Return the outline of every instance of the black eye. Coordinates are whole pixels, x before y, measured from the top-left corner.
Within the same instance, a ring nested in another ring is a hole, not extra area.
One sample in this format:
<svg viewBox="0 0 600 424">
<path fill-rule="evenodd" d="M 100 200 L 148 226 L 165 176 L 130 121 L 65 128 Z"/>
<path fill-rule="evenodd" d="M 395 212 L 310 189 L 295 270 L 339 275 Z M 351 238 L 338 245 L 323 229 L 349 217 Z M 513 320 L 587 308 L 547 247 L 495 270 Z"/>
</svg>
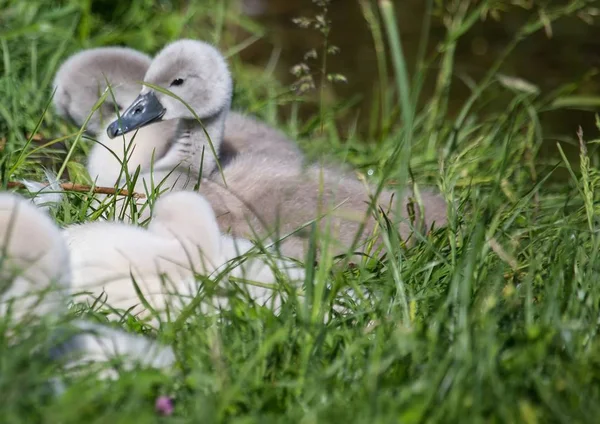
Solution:
<svg viewBox="0 0 600 424">
<path fill-rule="evenodd" d="M 183 84 L 184 82 L 184 80 L 180 78 L 177 78 L 171 82 L 170 86 L 179 86 Z"/>
</svg>

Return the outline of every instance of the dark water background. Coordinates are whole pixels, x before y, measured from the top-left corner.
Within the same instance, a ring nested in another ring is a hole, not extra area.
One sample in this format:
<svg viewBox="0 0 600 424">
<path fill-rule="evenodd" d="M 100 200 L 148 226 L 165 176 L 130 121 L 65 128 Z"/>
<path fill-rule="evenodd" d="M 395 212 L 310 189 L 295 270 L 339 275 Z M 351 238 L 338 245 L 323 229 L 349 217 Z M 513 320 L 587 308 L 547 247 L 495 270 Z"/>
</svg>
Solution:
<svg viewBox="0 0 600 424">
<path fill-rule="evenodd" d="M 570 81 L 577 81 L 600 66 L 600 27 L 597 22 L 590 26 L 577 17 L 564 18 L 553 24 L 551 38 L 542 30 L 522 42 L 500 71 L 505 74 L 525 79 L 533 83 L 546 93 Z M 357 107 L 361 111 L 360 128 L 365 129 L 377 79 L 377 65 L 372 37 L 357 0 L 332 0 L 328 14 L 332 21 L 330 41 L 341 48 L 340 54 L 329 58 L 328 71 L 343 73 L 347 78 L 349 83 L 336 85 L 332 91 L 336 99 L 346 99 L 359 94 L 363 97 Z M 294 79 L 288 70 L 301 60 L 306 51 L 319 46 L 321 39 L 317 32 L 298 28 L 291 20 L 296 17 L 314 15 L 317 10 L 311 0 L 242 0 L 246 12 L 268 29 L 268 36 L 245 49 L 241 55 L 244 61 L 264 67 L 275 48 L 280 48 L 281 52 L 276 70 L 276 78 L 290 85 Z M 464 75 L 477 81 L 491 65 L 527 18 L 530 12 L 514 10 L 498 22 L 491 19 L 479 23 L 460 40 L 457 50 L 455 76 L 451 93 L 450 113 L 457 112 L 470 92 L 457 75 Z M 548 144 L 543 148 L 544 154 L 556 154 L 555 140 L 565 137 L 573 138 L 579 124 L 583 127 L 587 139 L 596 138 L 598 133 L 594 123 L 594 108 L 585 110 L 565 110 L 545 113 L 541 116 Z M 395 5 L 405 53 L 412 69 L 418 49 L 424 13 L 424 0 L 395 0 Z M 600 79 L 596 74 L 582 82 L 579 93 L 591 96 L 600 95 Z M 429 49 L 443 38 L 445 30 L 439 19 L 433 19 Z M 434 82 L 431 78 L 426 84 L 423 96 L 425 100 L 432 91 Z"/>
</svg>

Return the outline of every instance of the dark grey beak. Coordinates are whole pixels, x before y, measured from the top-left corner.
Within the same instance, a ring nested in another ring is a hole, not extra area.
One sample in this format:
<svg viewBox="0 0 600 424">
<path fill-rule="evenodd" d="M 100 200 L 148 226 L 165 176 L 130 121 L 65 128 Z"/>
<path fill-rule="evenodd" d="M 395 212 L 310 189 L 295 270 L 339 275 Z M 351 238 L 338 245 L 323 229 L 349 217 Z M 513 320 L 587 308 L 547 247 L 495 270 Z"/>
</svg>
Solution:
<svg viewBox="0 0 600 424">
<path fill-rule="evenodd" d="M 142 127 L 157 121 L 161 119 L 166 110 L 160 102 L 153 91 L 138 96 L 135 100 L 121 115 L 121 117 L 110 124 L 107 129 L 107 134 L 111 139 Z"/>
</svg>

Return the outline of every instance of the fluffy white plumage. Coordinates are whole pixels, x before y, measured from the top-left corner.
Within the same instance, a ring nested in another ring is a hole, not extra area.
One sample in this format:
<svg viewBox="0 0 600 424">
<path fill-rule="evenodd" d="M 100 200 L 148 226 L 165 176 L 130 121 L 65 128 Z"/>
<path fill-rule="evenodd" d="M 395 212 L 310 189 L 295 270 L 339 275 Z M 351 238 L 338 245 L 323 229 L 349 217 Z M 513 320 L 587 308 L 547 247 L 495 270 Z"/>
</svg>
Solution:
<svg viewBox="0 0 600 424">
<path fill-rule="evenodd" d="M 199 293 L 199 284 L 194 275 L 218 277 L 221 271 L 226 270 L 228 275 L 264 284 L 275 284 L 277 279 L 269 264 L 269 255 L 249 256 L 230 270 L 227 269 L 230 262 L 252 250 L 253 246 L 249 241 L 221 235 L 212 208 L 202 196 L 193 192 L 174 192 L 163 196 L 157 201 L 151 223 L 147 229 L 116 222 L 98 222 L 68 227 L 64 232 L 70 250 L 74 292 L 87 291 L 94 299 L 105 293 L 111 306 L 147 316 L 149 311 L 143 305 L 134 285 L 134 280 L 148 302 L 165 320 L 167 310 L 175 314 Z M 304 270 L 290 261 L 275 258 L 275 266 L 281 273 L 290 273 L 290 279 L 296 283 L 304 279 Z M 248 292 L 254 301 L 265 304 L 277 296 L 277 291 L 248 284 Z M 204 311 L 210 306 L 227 306 L 227 297 L 209 297 L 204 304 Z M 217 283 L 226 288 L 228 279 L 221 277 Z"/>
<path fill-rule="evenodd" d="M 0 193 L 0 279 L 3 285 L 0 295 L 0 317 L 16 322 L 21 322 L 44 317 L 56 321 L 67 314 L 68 296 L 73 288 L 71 284 L 71 271 L 68 248 L 61 231 L 48 216 L 22 197 L 11 193 Z M 107 362 L 116 354 L 122 355 L 129 366 L 137 362 L 147 366 L 166 367 L 174 363 L 175 357 L 171 348 L 157 343 L 151 339 L 89 322 L 79 320 L 72 323 L 77 331 L 75 335 L 54 350 L 54 356 L 65 359 L 72 364 L 88 361 Z M 142 354 L 154 351 L 153 355 Z"/>
<path fill-rule="evenodd" d="M 70 296 L 85 291 L 95 298 L 105 293 L 108 305 L 148 316 L 150 312 L 143 307 L 132 281 L 134 277 L 142 294 L 163 319 L 167 319 L 167 307 L 173 318 L 198 294 L 200 276 L 221 273 L 251 282 L 241 284 L 255 303 L 278 308 L 282 299 L 276 288 L 276 274 L 269 265 L 272 260 L 278 272 L 289 275 L 290 280 L 299 283 L 304 277 L 304 270 L 294 263 L 269 256 L 249 256 L 235 266 L 230 262 L 252 250 L 252 243 L 220 235 L 212 209 L 203 197 L 194 192 L 179 192 L 164 196 L 156 205 L 154 218 L 148 230 L 124 223 L 97 222 L 73 226 L 62 232 L 45 213 L 20 196 L 9 193 L 0 193 L 0 233 L 3 251 L 0 275 L 7 285 L 0 296 L 0 314 L 7 316 L 10 304 L 11 318 L 15 320 L 42 316 L 57 318 L 66 315 Z M 119 355 L 126 368 L 138 363 L 148 366 L 165 368 L 172 365 L 176 359 L 172 349 L 151 339 L 78 319 L 72 323 L 78 332 L 53 350 L 54 356 L 69 360 L 71 366 L 89 362 L 107 362 Z M 200 308 L 207 312 L 216 307 L 227 307 L 229 294 L 208 296 Z M 226 284 L 233 284 L 223 277 L 218 283 L 222 290 Z M 115 378 L 115 372 L 108 370 L 102 375 Z M 265 288 L 265 284 L 272 284 L 273 289 Z"/>
<path fill-rule="evenodd" d="M 12 303 L 12 317 L 16 320 L 24 319 L 32 310 L 36 315 L 57 314 L 65 309 L 64 294 L 68 289 L 70 282 L 70 274 L 68 250 L 59 230 L 50 218 L 41 212 L 34 206 L 21 197 L 7 193 L 0 193 L 0 280 L 3 286 L 1 290 L 0 314 L 5 316 Z"/>
<path fill-rule="evenodd" d="M 146 229 L 123 223 L 97 222 L 73 226 L 61 231 L 46 214 L 22 197 L 9 193 L 0 193 L 0 233 L 2 244 L 1 280 L 7 284 L 0 297 L 0 314 L 5 317 L 9 311 L 13 320 L 44 316 L 56 318 L 66 315 L 69 296 L 84 292 L 95 298 L 104 294 L 110 307 L 150 316 L 132 282 L 133 276 L 141 294 L 159 314 L 162 320 L 173 318 L 198 295 L 200 278 L 221 273 L 250 281 L 241 285 L 256 303 L 278 308 L 281 303 L 281 295 L 276 288 L 276 272 L 288 274 L 291 281 L 299 283 L 305 278 L 303 269 L 292 262 L 267 256 L 248 257 L 236 264 L 230 263 L 253 249 L 253 243 L 220 234 L 212 208 L 201 195 L 191 192 L 179 192 L 164 196 L 157 203 L 151 225 Z M 108 362 L 119 356 L 127 369 L 137 362 L 147 366 L 164 368 L 172 365 L 176 359 L 172 349 L 146 337 L 131 334 L 87 321 L 77 320 L 72 323 L 78 332 L 53 350 L 54 356 L 67 360 L 71 366 L 94 362 Z M 223 295 L 211 293 L 200 306 L 206 312 L 227 306 L 229 293 Z M 214 282 L 223 289 L 230 283 L 226 277 Z M 105 370 L 101 375 L 105 377 L 117 377 L 115 370 Z M 270 267 L 273 259 L 276 271 Z M 270 283 L 274 289 L 264 287 Z"/>
</svg>

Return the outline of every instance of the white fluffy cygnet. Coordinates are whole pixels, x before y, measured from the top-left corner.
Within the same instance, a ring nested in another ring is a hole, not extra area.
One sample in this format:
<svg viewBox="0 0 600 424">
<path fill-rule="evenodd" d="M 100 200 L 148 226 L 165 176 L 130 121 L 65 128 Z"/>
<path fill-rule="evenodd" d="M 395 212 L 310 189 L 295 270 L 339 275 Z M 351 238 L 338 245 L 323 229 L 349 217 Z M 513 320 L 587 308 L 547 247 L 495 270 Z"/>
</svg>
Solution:
<svg viewBox="0 0 600 424">
<path fill-rule="evenodd" d="M 277 285 L 276 275 L 269 265 L 269 257 L 247 257 L 229 271 L 228 263 L 254 248 L 250 242 L 221 235 L 211 205 L 200 195 L 193 192 L 174 192 L 163 196 L 156 203 L 151 224 L 147 229 L 117 222 L 97 222 L 68 227 L 64 232 L 71 254 L 71 267 L 73 274 L 73 293 L 85 292 L 93 301 L 104 294 L 107 302 L 111 307 L 129 311 L 134 314 L 151 315 L 143 299 L 156 311 L 161 319 L 168 319 L 169 313 L 173 318 L 199 293 L 208 295 L 201 308 L 206 311 L 215 306 L 227 306 L 227 297 L 218 295 L 230 282 L 218 274 L 225 270 L 227 275 L 250 280 L 246 286 L 251 299 L 260 304 L 267 305 L 273 300 L 278 307 L 280 301 L 276 289 L 264 288 L 267 284 Z M 278 272 L 287 273 L 291 281 L 298 282 L 304 279 L 304 269 L 289 261 L 278 259 L 274 263 Z M 213 289 L 217 290 L 217 294 L 210 294 Z"/>
<path fill-rule="evenodd" d="M 0 317 L 18 325 L 26 325 L 35 319 L 50 318 L 57 326 L 61 317 L 65 317 L 68 311 L 68 293 L 71 289 L 71 273 L 68 248 L 61 231 L 48 216 L 23 197 L 10 193 L 0 193 L 0 280 L 2 284 L 2 290 L 0 294 Z M 126 367 L 138 363 L 154 367 L 168 367 L 174 363 L 175 357 L 171 348 L 160 344 L 151 339 L 82 320 L 72 321 L 75 333 L 54 350 L 53 355 L 55 359 L 65 360 L 71 364 L 86 362 L 109 362 L 116 354 L 122 358 Z M 24 334 L 15 334 L 16 338 Z"/>
</svg>

